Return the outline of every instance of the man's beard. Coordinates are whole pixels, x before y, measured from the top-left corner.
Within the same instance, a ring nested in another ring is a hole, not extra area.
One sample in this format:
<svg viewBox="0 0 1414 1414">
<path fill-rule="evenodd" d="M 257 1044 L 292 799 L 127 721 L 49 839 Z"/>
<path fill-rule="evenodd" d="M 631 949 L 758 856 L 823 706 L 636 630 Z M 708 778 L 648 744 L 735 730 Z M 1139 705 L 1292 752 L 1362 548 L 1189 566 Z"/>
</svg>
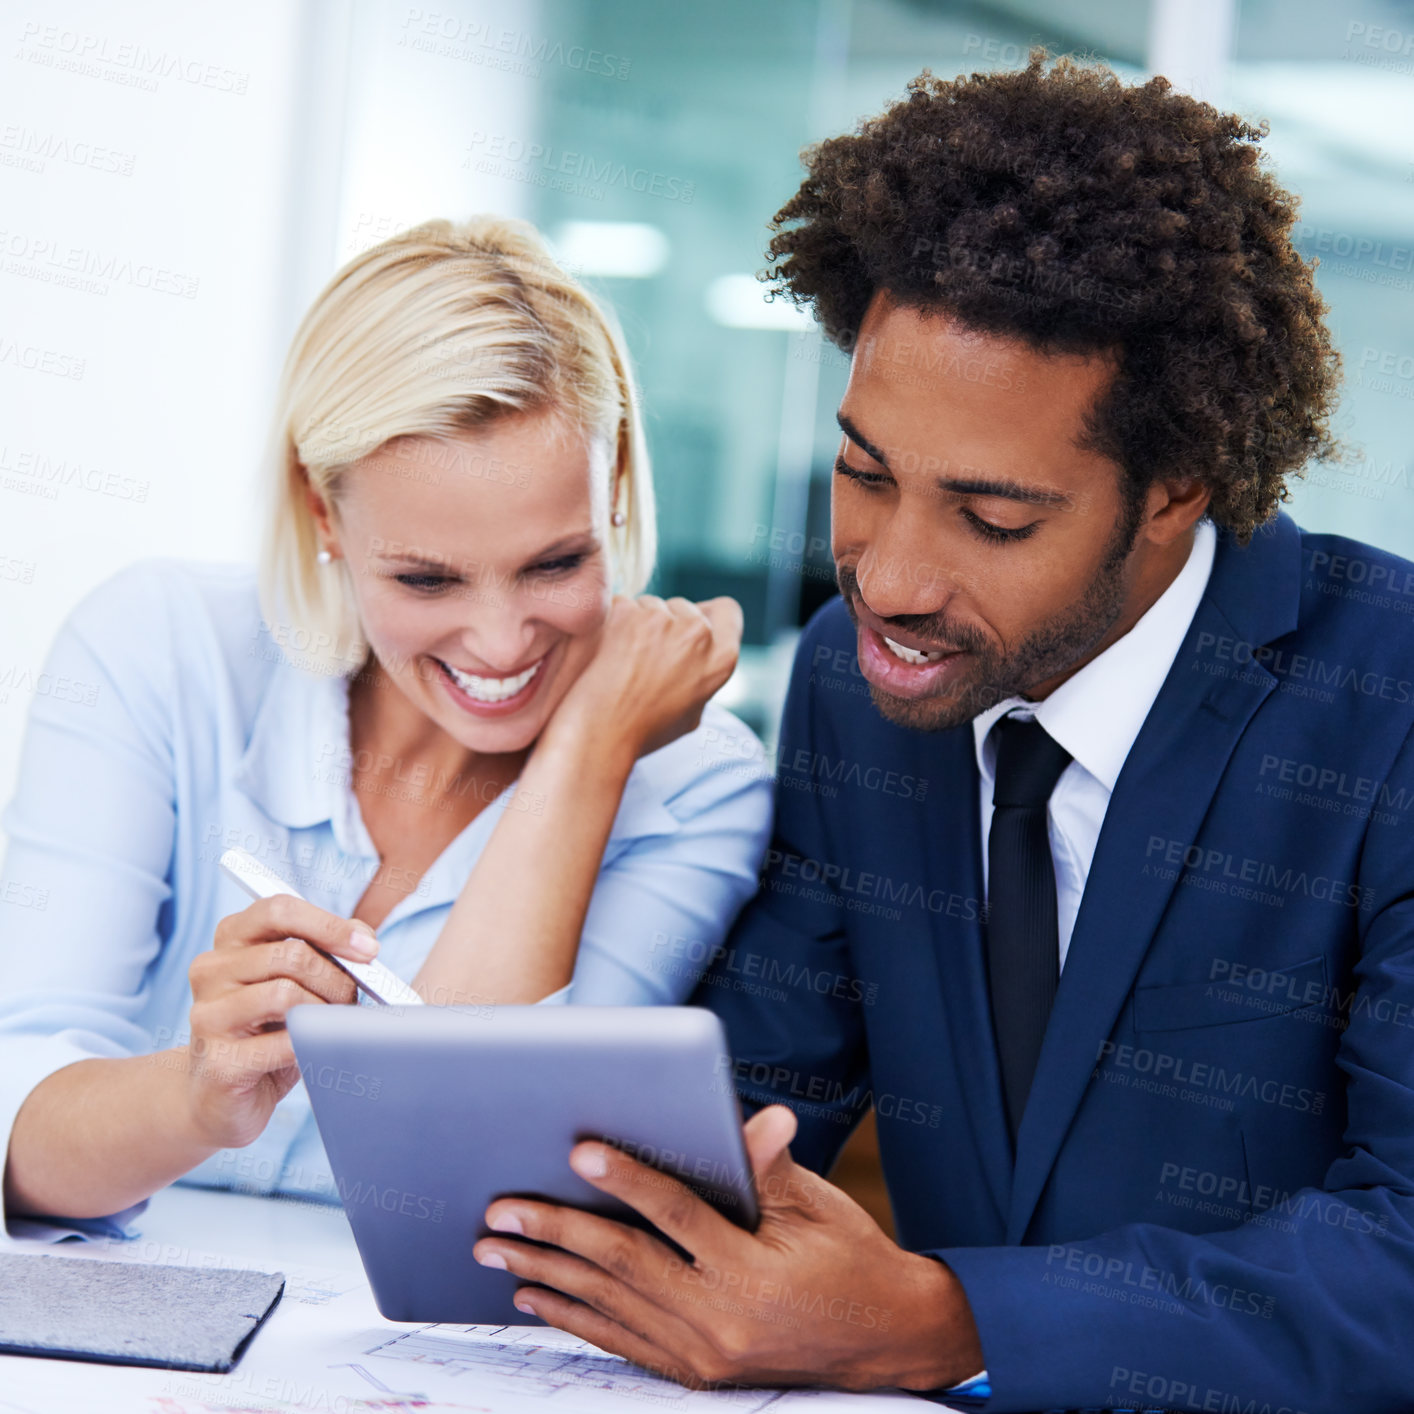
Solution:
<svg viewBox="0 0 1414 1414">
<path fill-rule="evenodd" d="M 1124 593 L 1123 570 L 1138 533 L 1143 507 L 1139 498 L 1126 496 L 1114 533 L 1104 552 L 1099 568 L 1079 600 L 1039 626 L 1006 655 L 1000 654 L 977 629 L 950 624 L 945 615 L 898 616 L 887 621 L 889 625 L 939 646 L 970 653 L 976 666 L 972 674 L 944 697 L 901 698 L 868 684 L 875 708 L 892 723 L 919 731 L 940 731 L 960 726 L 1003 699 L 1020 695 L 1080 662 L 1104 637 L 1120 616 Z M 837 582 L 847 608 L 858 629 L 854 598 L 860 594 L 853 569 L 837 565 Z"/>
</svg>

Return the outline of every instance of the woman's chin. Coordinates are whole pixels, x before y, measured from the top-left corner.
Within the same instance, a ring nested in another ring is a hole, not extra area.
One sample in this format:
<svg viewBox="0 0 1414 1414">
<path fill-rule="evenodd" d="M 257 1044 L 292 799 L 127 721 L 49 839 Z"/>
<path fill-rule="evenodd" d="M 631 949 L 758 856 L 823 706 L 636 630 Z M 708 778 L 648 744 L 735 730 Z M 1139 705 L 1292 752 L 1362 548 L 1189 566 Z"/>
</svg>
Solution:
<svg viewBox="0 0 1414 1414">
<path fill-rule="evenodd" d="M 439 715 L 438 720 L 458 743 L 479 755 L 510 755 L 526 751 L 534 744 L 544 725 L 537 712 L 533 721 L 508 721 L 496 724 L 480 724 L 448 719 L 446 713 Z"/>
<path fill-rule="evenodd" d="M 550 695 L 536 694 L 534 698 L 509 712 L 496 703 L 491 711 L 481 711 L 455 699 L 443 684 L 430 684 L 433 710 L 428 713 L 455 740 L 468 749 L 482 755 L 502 755 L 524 751 L 533 745 L 549 717 L 554 705 Z"/>
</svg>

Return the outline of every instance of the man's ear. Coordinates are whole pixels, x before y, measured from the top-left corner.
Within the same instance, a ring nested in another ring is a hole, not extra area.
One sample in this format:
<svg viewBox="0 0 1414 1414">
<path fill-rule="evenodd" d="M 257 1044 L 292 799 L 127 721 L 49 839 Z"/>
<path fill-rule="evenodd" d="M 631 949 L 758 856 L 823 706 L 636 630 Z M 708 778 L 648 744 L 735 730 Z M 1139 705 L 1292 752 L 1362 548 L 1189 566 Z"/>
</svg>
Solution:
<svg viewBox="0 0 1414 1414">
<path fill-rule="evenodd" d="M 1195 475 L 1154 482 L 1147 492 L 1144 532 L 1149 542 L 1161 546 L 1170 544 L 1189 531 L 1207 510 L 1212 494 L 1211 489 Z"/>
</svg>

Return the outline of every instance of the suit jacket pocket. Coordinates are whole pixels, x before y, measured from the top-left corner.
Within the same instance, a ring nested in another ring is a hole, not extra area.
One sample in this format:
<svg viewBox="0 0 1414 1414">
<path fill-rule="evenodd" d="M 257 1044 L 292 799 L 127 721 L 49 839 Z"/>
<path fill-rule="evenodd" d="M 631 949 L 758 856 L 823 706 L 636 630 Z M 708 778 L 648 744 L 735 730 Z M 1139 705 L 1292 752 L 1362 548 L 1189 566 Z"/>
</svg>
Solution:
<svg viewBox="0 0 1414 1414">
<path fill-rule="evenodd" d="M 1254 1021 L 1322 1005 L 1328 996 L 1326 959 L 1321 955 L 1299 963 L 1272 969 L 1246 968 L 1238 977 L 1226 976 L 1192 982 L 1136 987 L 1134 994 L 1134 1025 L 1138 1032 L 1166 1031 Z"/>
</svg>

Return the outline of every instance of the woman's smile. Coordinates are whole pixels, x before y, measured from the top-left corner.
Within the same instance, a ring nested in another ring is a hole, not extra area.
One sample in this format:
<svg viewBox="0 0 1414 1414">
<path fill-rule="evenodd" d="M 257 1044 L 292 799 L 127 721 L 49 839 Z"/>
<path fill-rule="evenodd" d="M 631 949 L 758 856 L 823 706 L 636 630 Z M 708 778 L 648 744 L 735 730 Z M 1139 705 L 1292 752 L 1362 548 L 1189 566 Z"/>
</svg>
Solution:
<svg viewBox="0 0 1414 1414">
<path fill-rule="evenodd" d="M 503 677 L 474 674 L 455 667 L 443 659 L 433 656 L 432 661 L 437 665 L 439 678 L 448 694 L 458 707 L 481 716 L 503 716 L 520 710 L 534 697 L 547 674 L 542 670 L 553 652 L 553 648 L 515 674 Z"/>
</svg>

